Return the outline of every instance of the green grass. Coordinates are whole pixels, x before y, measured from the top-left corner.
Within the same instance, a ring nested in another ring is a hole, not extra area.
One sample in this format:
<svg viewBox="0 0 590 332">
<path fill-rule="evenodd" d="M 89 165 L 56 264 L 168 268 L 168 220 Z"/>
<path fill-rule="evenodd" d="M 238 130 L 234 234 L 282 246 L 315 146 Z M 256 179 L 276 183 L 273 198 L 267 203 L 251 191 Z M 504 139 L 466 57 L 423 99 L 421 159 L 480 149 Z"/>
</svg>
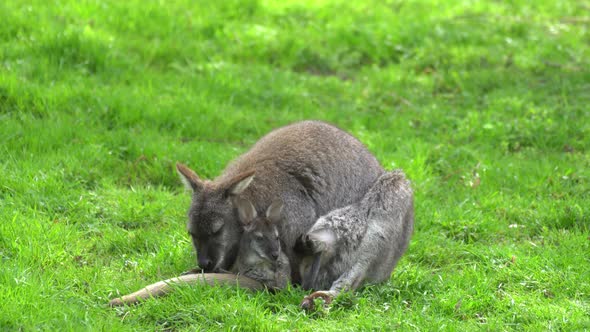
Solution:
<svg viewBox="0 0 590 332">
<path fill-rule="evenodd" d="M 60 1 L 0 1 L 0 287 L 0 330 L 200 330 L 205 329 L 337 331 L 378 330 L 544 330 L 567 331 L 590 330 L 590 1 L 365 1 Z M 125 309 L 109 309 L 105 304 L 112 297 L 173 276 L 195 265 L 195 257 L 184 227 L 190 197 L 183 190 L 173 167 L 176 161 L 186 162 L 206 178 L 216 177 L 225 165 L 272 128 L 310 117 L 330 121 L 358 136 L 388 169 L 402 167 L 412 180 L 416 195 L 416 229 L 410 248 L 386 284 L 368 287 L 342 297 L 331 309 L 305 315 L 297 306 L 305 293 L 297 288 L 271 294 L 224 288 L 181 288 L 170 296 Z"/>
</svg>

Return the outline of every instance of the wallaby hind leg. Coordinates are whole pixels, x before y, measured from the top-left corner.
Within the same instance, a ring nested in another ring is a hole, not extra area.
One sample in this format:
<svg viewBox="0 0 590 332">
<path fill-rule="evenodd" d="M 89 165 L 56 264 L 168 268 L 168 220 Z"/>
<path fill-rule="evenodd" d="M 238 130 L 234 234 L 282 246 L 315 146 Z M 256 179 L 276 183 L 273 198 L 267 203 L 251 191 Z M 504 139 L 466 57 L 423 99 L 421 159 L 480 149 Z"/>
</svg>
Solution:
<svg viewBox="0 0 590 332">
<path fill-rule="evenodd" d="M 307 270 L 303 272 L 303 278 L 302 287 L 307 290 L 310 289 L 317 288 L 317 282 L 318 276 L 322 263 L 330 259 L 334 253 L 335 247 L 336 236 L 332 230 L 326 229 L 320 229 L 308 233 L 302 238 L 300 249 L 306 252 L 308 256 L 313 256 L 311 265 Z"/>
<path fill-rule="evenodd" d="M 383 235 L 383 230 L 379 227 L 370 227 L 356 253 L 346 258 L 352 263 L 352 267 L 339 276 L 337 280 L 333 282 L 329 291 L 317 291 L 304 298 L 300 306 L 305 309 L 313 309 L 313 300 L 316 298 L 323 298 L 326 304 L 329 304 L 333 298 L 340 294 L 341 291 L 354 290 L 362 284 L 374 262 L 380 259 L 381 252 L 387 239 Z M 362 253 L 362 257 L 358 256 Z"/>
<path fill-rule="evenodd" d="M 343 291 L 356 289 L 363 281 L 369 264 L 365 260 L 364 262 L 360 262 L 354 265 L 352 269 L 339 277 L 332 285 L 329 291 L 317 291 L 305 297 L 304 298 L 300 305 L 304 310 L 312 310 L 314 307 L 314 300 L 317 298 L 323 298 L 325 305 L 330 304 L 334 298 L 340 294 Z"/>
<path fill-rule="evenodd" d="M 317 278 L 319 271 L 321 260 L 322 253 L 318 253 L 314 253 L 313 261 L 311 267 L 307 273 L 305 274 L 302 285 L 303 289 L 308 290 L 313 288 L 316 283 Z"/>
</svg>

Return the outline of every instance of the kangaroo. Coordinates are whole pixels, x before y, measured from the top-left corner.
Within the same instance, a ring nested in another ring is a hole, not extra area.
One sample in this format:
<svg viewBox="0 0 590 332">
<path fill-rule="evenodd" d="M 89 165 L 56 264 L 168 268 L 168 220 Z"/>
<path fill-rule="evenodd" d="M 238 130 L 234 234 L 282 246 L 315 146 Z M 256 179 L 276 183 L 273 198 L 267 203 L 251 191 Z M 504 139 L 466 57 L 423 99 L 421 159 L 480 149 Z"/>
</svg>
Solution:
<svg viewBox="0 0 590 332">
<path fill-rule="evenodd" d="M 257 211 L 262 211 L 269 202 L 279 198 L 284 203 L 284 210 L 278 231 L 291 266 L 298 266 L 302 256 L 292 250 L 297 238 L 303 235 L 319 217 L 333 210 L 359 201 L 375 181 L 384 171 L 377 160 L 360 141 L 344 131 L 329 124 L 318 121 L 302 121 L 276 129 L 260 139 L 252 148 L 229 164 L 219 177 L 211 181 L 202 179 L 192 170 L 183 164 L 177 163 L 177 170 L 186 186 L 192 191 L 192 202 L 189 210 L 187 228 L 198 256 L 198 264 L 204 272 L 215 272 L 231 270 L 236 260 L 242 232 L 234 197 L 239 197 L 250 201 Z M 300 282 L 299 269 L 292 269 L 291 281 L 296 284 Z"/>
<path fill-rule="evenodd" d="M 266 217 L 259 217 L 252 203 L 244 199 L 238 199 L 236 203 L 240 220 L 244 228 L 244 233 L 241 238 L 238 255 L 236 260 L 235 271 L 238 275 L 245 276 L 260 282 L 268 288 L 275 289 L 285 288 L 289 282 L 291 272 L 288 258 L 284 252 L 279 236 L 278 227 L 280 220 L 280 215 L 283 207 L 283 203 L 277 200 L 272 203 L 266 211 Z"/>
<path fill-rule="evenodd" d="M 302 301 L 301 306 L 306 309 L 311 309 L 314 304 L 313 300 L 319 297 L 324 299 L 327 304 L 342 291 L 355 289 L 365 282 L 378 283 L 388 280 L 397 262 L 408 246 L 413 230 L 414 219 L 413 194 L 409 182 L 400 170 L 384 173 L 374 184 L 360 201 L 340 209 L 335 210 L 320 218 L 303 237 L 298 240 L 297 249 L 307 255 L 300 266 L 303 277 L 303 288 L 317 290 Z"/>
</svg>

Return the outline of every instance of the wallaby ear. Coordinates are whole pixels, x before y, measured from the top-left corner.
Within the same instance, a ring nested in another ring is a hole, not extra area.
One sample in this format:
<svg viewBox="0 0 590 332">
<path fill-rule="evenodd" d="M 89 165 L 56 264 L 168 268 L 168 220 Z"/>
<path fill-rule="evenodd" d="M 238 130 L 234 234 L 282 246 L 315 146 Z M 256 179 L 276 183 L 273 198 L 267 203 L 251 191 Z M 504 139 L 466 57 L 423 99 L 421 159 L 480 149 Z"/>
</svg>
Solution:
<svg viewBox="0 0 590 332">
<path fill-rule="evenodd" d="M 280 220 L 280 216 L 283 208 L 283 203 L 282 201 L 277 199 L 278 200 L 274 200 L 268 208 L 266 212 L 266 215 L 267 219 L 274 223 L 276 223 Z"/>
<path fill-rule="evenodd" d="M 240 222 L 243 226 L 247 226 L 257 217 L 257 213 L 255 208 L 249 200 L 241 198 L 237 198 L 233 200 L 236 208 L 237 208 Z"/>
<path fill-rule="evenodd" d="M 200 192 L 203 188 L 204 184 L 202 180 L 198 176 L 195 172 L 183 164 L 181 163 L 176 163 L 176 168 L 179 175 L 186 188 L 194 192 Z"/>
<path fill-rule="evenodd" d="M 242 173 L 230 180 L 227 191 L 228 196 L 241 194 L 251 183 L 254 178 L 254 172 L 256 171 L 252 170 L 247 172 Z"/>
</svg>

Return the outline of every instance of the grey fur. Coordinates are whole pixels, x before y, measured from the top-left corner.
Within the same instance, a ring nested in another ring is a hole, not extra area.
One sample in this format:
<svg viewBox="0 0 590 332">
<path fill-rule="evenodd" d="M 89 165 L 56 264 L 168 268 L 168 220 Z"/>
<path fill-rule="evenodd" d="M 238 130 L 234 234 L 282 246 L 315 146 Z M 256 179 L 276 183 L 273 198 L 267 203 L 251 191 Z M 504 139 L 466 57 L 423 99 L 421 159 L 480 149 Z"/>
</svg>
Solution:
<svg viewBox="0 0 590 332">
<path fill-rule="evenodd" d="M 300 267 L 305 278 L 303 282 L 307 287 L 312 288 L 322 297 L 333 297 L 345 290 L 353 290 L 365 282 L 378 283 L 388 280 L 401 255 L 405 252 L 412 234 L 414 221 L 413 194 L 409 182 L 400 169 L 383 174 L 360 201 L 340 209 L 335 210 L 320 218 L 303 238 L 303 243 L 308 255 L 303 261 Z M 320 264 L 317 273 L 310 273 L 315 262 Z"/>
<path fill-rule="evenodd" d="M 291 270 L 288 258 L 285 253 L 279 237 L 278 226 L 283 205 L 281 201 L 275 201 L 268 207 L 265 217 L 259 217 L 251 202 L 244 199 L 237 199 L 236 204 L 244 230 L 240 243 L 239 251 L 233 271 L 241 275 L 251 278 L 260 282 L 267 287 L 274 289 L 278 289 L 286 287 L 290 279 Z"/>
<path fill-rule="evenodd" d="M 319 121 L 303 121 L 274 130 L 262 138 L 247 152 L 228 165 L 221 175 L 213 181 L 202 180 L 186 166 L 178 163 L 177 168 L 182 179 L 194 193 L 189 213 L 188 231 L 192 236 L 201 267 L 206 271 L 230 270 L 236 259 L 241 232 L 233 197 L 238 196 L 251 202 L 261 212 L 267 203 L 279 198 L 285 205 L 282 221 L 279 226 L 280 237 L 284 244 L 291 266 L 298 266 L 302 256 L 292 250 L 297 238 L 304 234 L 319 217 L 333 210 L 360 200 L 372 184 L 384 171 L 374 156 L 356 138 L 333 126 Z M 254 174 L 255 178 L 248 185 L 240 187 L 239 183 Z M 292 269 L 292 282 L 299 283 L 298 269 Z M 239 187 L 242 191 L 237 195 L 231 190 Z"/>
</svg>

